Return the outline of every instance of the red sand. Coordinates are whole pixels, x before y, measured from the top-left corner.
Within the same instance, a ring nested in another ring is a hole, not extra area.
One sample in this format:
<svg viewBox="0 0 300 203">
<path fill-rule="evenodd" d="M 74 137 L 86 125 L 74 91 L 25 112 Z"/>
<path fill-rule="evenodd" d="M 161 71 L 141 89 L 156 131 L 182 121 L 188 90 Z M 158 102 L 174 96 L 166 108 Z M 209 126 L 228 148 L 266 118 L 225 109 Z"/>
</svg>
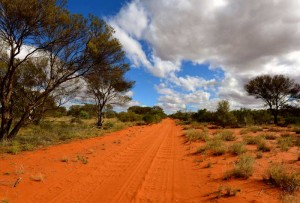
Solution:
<svg viewBox="0 0 300 203">
<path fill-rule="evenodd" d="M 124 203 L 131 202 L 229 202 L 280 202 L 280 194 L 278 190 L 270 187 L 261 181 L 261 176 L 257 175 L 247 180 L 237 180 L 223 181 L 222 177 L 225 171 L 232 166 L 232 161 L 237 159 L 230 155 L 219 157 L 208 157 L 202 162 L 194 161 L 201 159 L 201 155 L 191 155 L 193 145 L 185 144 L 181 128 L 175 125 L 174 121 L 166 118 L 162 123 L 143 127 L 133 127 L 101 137 L 86 140 L 76 141 L 66 144 L 59 145 L 32 152 L 26 152 L 16 155 L 0 155 L 0 201 L 6 199 L 10 202 L 36 202 L 40 203 L 45 202 L 99 202 L 103 203 L 116 202 Z M 216 198 L 216 192 L 220 186 L 229 186 L 242 190 L 235 197 L 221 198 Z M 88 163 L 84 164 L 78 160 L 78 156 L 87 157 Z M 15 188 L 12 186 L 19 176 L 23 179 Z M 40 177 L 42 181 L 31 180 L 34 175 Z M 212 168 L 205 168 L 208 162 L 212 163 Z M 62 162 L 62 158 L 69 158 L 69 162 Z"/>
</svg>

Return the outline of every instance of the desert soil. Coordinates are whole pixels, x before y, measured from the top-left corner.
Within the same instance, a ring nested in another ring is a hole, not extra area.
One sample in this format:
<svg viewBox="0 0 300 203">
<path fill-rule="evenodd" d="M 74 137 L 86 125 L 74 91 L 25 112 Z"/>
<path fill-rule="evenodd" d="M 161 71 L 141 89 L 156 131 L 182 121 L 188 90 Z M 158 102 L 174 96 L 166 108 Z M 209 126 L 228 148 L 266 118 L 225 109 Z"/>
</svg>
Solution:
<svg viewBox="0 0 300 203">
<path fill-rule="evenodd" d="M 231 157 L 221 157 L 214 159 L 207 158 L 203 161 L 199 155 L 194 155 L 192 145 L 185 143 L 182 128 L 176 125 L 173 120 L 167 119 L 161 123 L 149 126 L 136 126 L 101 137 L 85 140 L 74 141 L 70 143 L 53 146 L 31 152 L 24 152 L 17 155 L 0 154 L 0 200 L 25 203 L 30 202 L 69 202 L 97 202 L 101 203 L 118 202 L 122 203 L 133 202 L 213 202 L 280 202 L 280 194 L 278 190 L 269 186 L 262 182 L 261 176 L 257 175 L 247 180 L 237 180 L 223 181 L 222 177 L 225 171 L 232 166 Z M 237 188 L 241 191 L 236 196 L 216 198 L 219 186 Z M 16 187 L 12 186 L 18 178 L 23 178 Z M 205 167 L 209 162 L 213 165 L 209 168 Z"/>
</svg>

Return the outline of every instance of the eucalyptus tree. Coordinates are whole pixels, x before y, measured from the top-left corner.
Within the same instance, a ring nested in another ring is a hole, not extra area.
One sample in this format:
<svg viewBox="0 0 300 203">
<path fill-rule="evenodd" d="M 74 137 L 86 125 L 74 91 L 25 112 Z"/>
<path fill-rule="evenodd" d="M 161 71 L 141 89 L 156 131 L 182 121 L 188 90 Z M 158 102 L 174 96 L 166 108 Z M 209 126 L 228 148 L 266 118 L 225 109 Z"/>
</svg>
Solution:
<svg viewBox="0 0 300 203">
<path fill-rule="evenodd" d="M 93 20 L 95 30 L 99 30 L 98 29 L 102 30 L 101 32 L 97 31 L 97 33 L 101 33 L 90 42 L 91 46 L 91 55 L 96 65 L 92 68 L 91 72 L 84 77 L 87 84 L 87 95 L 93 99 L 97 107 L 97 127 L 101 128 L 103 123 L 103 115 L 105 106 L 112 105 L 123 105 L 132 99 L 124 94 L 134 86 L 134 82 L 126 79 L 125 76 L 126 72 L 129 71 L 129 65 L 125 61 L 125 54 L 120 43 L 116 38 L 112 37 L 114 29 L 102 21 L 98 19 Z"/>
<path fill-rule="evenodd" d="M 0 64 L 0 92 L 1 116 L 0 139 L 11 139 L 16 136 L 19 130 L 30 117 L 30 114 L 46 103 L 50 97 L 58 97 L 64 94 L 68 94 L 67 90 L 74 89 L 72 85 L 76 79 L 88 73 L 95 65 L 96 61 L 92 60 L 91 53 L 95 48 L 96 37 L 104 30 L 98 29 L 94 26 L 95 17 L 85 18 L 80 15 L 71 14 L 65 9 L 66 1 L 62 0 L 0 0 L 0 40 L 2 45 L 1 49 Z M 100 59 L 97 63 L 101 63 Z M 14 113 L 18 110 L 18 114 Z"/>
<path fill-rule="evenodd" d="M 262 75 L 255 78 L 249 81 L 244 87 L 248 94 L 254 96 L 258 99 L 261 99 L 268 107 L 274 118 L 274 124 L 278 125 L 278 116 L 280 109 L 287 105 L 289 101 L 295 100 L 299 100 L 300 90 L 300 85 L 294 81 L 294 80 L 283 75 L 276 75 L 272 76 L 268 75 Z"/>
</svg>

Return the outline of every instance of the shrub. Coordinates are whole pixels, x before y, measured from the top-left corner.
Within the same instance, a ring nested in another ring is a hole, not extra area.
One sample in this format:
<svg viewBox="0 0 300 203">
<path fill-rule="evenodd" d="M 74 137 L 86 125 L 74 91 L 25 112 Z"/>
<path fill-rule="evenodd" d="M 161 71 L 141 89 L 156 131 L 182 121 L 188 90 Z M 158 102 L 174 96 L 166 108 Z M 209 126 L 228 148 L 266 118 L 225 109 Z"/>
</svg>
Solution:
<svg viewBox="0 0 300 203">
<path fill-rule="evenodd" d="M 271 149 L 269 145 L 266 145 L 268 144 L 264 141 L 260 141 L 257 145 L 258 145 L 257 148 L 259 151 L 265 152 L 269 152 Z"/>
<path fill-rule="evenodd" d="M 103 125 L 103 129 L 105 130 L 112 129 L 114 127 L 114 123 L 109 121 L 107 123 L 106 121 Z"/>
<path fill-rule="evenodd" d="M 188 141 L 195 141 L 199 140 L 204 141 L 208 140 L 209 136 L 208 138 L 208 133 L 204 132 L 201 132 L 195 129 L 190 129 L 192 130 L 187 130 L 185 131 L 185 135 Z"/>
<path fill-rule="evenodd" d="M 251 126 L 253 127 L 249 127 L 248 130 L 254 133 L 261 131 L 263 131 L 263 128 L 258 126 Z"/>
<path fill-rule="evenodd" d="M 82 109 L 79 113 L 79 117 L 83 119 L 89 119 L 90 117 L 88 112 L 83 110 Z"/>
<path fill-rule="evenodd" d="M 297 134 L 300 134 L 300 127 L 295 127 L 291 130 Z"/>
<path fill-rule="evenodd" d="M 235 165 L 233 169 L 233 170 L 230 171 L 225 173 L 224 178 L 224 179 L 228 179 L 232 177 L 239 178 L 243 178 L 247 179 L 248 178 L 252 175 L 254 170 L 253 166 L 255 162 L 254 158 L 248 155 L 241 155 L 237 163 Z"/>
<path fill-rule="evenodd" d="M 260 150 L 258 153 L 257 151 L 256 158 L 259 159 L 263 157 L 263 154 Z"/>
<path fill-rule="evenodd" d="M 241 135 L 248 134 L 250 131 L 247 129 L 242 129 L 240 132 Z"/>
<path fill-rule="evenodd" d="M 291 137 L 280 137 L 279 139 L 278 137 L 277 143 L 281 150 L 284 151 L 288 151 L 290 147 L 294 146 L 293 145 L 293 141 Z"/>
<path fill-rule="evenodd" d="M 261 134 L 262 137 L 268 140 L 275 140 L 277 138 L 276 134 L 272 133 L 264 133 L 266 134 Z"/>
<path fill-rule="evenodd" d="M 213 153 L 213 155 L 218 156 L 223 154 L 226 153 L 227 149 L 227 146 L 226 145 L 222 140 L 218 139 L 214 138 L 216 139 L 214 139 L 207 141 L 205 148 L 207 150 L 211 150 Z"/>
<path fill-rule="evenodd" d="M 298 173 L 292 172 L 288 173 L 282 165 L 276 164 L 274 165 L 273 165 L 268 169 L 267 174 L 266 180 L 270 183 L 280 188 L 284 191 L 290 193 L 292 193 L 300 189 L 300 176 Z"/>
<path fill-rule="evenodd" d="M 235 143 L 230 146 L 230 150 L 233 154 L 238 155 L 240 155 L 246 152 L 246 149 L 244 144 L 242 143 Z"/>
<path fill-rule="evenodd" d="M 243 139 L 244 142 L 249 145 L 252 145 L 260 143 L 263 139 L 263 137 L 258 136 L 254 137 L 256 136 L 244 136 Z"/>
<path fill-rule="evenodd" d="M 216 136 L 217 136 L 221 137 L 219 138 L 225 141 L 233 141 L 237 139 L 233 132 L 231 131 L 227 131 L 227 130 L 225 131 L 221 131 L 216 134 Z"/>
</svg>

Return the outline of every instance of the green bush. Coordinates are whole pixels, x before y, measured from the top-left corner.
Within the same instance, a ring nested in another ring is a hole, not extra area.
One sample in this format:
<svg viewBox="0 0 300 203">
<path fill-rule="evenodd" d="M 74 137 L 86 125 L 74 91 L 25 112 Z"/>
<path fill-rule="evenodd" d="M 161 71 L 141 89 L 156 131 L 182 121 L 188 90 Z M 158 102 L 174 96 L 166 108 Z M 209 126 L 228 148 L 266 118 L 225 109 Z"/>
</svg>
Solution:
<svg viewBox="0 0 300 203">
<path fill-rule="evenodd" d="M 254 145 L 260 143 L 263 139 L 263 137 L 257 136 L 252 136 L 248 135 L 250 136 L 244 136 L 243 139 L 244 142 L 249 145 Z"/>
<path fill-rule="evenodd" d="M 79 117 L 83 119 L 89 119 L 90 117 L 88 112 L 81 110 L 79 113 Z"/>
<path fill-rule="evenodd" d="M 265 152 L 269 152 L 271 149 L 269 145 L 267 145 L 267 143 L 263 140 L 261 141 L 256 145 L 258 145 L 257 148 L 259 151 Z"/>
<path fill-rule="evenodd" d="M 288 173 L 283 166 L 278 164 L 274 164 L 268 169 L 267 174 L 266 180 L 270 183 L 280 188 L 284 191 L 290 193 L 292 193 L 300 189 L 300 177 L 299 173 L 292 172 Z"/>
<path fill-rule="evenodd" d="M 219 138 L 225 141 L 233 141 L 237 139 L 233 132 L 232 131 L 224 130 L 226 131 L 221 131 L 217 132 L 216 136 L 221 137 Z"/>
<path fill-rule="evenodd" d="M 125 122 L 130 122 L 141 121 L 143 120 L 141 115 L 139 115 L 133 112 L 129 111 L 130 112 L 120 112 L 117 117 L 120 121 Z"/>
<path fill-rule="evenodd" d="M 191 130 L 187 130 L 185 131 L 185 135 L 187 139 L 187 141 L 198 141 L 196 140 L 204 141 L 208 140 L 209 136 L 208 137 L 208 133 L 204 132 L 201 132 L 195 129 L 189 129 Z"/>
<path fill-rule="evenodd" d="M 265 139 L 270 140 L 275 140 L 277 138 L 276 134 L 272 133 L 267 133 L 259 135 L 261 136 Z"/>
<path fill-rule="evenodd" d="M 248 155 L 241 155 L 237 163 L 235 165 L 233 169 L 233 170 L 226 172 L 224 176 L 224 179 L 228 179 L 232 177 L 239 178 L 243 178 L 247 179 L 248 178 L 253 174 L 254 168 L 253 166 L 255 162 L 254 158 Z"/>
<path fill-rule="evenodd" d="M 205 150 L 206 148 L 206 150 L 210 150 L 214 153 L 212 154 L 216 156 L 222 155 L 227 152 L 227 147 L 225 143 L 222 140 L 218 139 L 214 138 L 216 139 L 212 139 L 206 142 Z"/>
<path fill-rule="evenodd" d="M 244 144 L 242 143 L 235 143 L 231 145 L 230 148 L 230 152 L 236 155 L 240 155 L 246 152 L 246 149 Z"/>
<path fill-rule="evenodd" d="M 280 137 L 279 139 L 278 137 L 277 143 L 281 150 L 284 151 L 288 151 L 289 149 L 289 148 L 293 146 L 293 141 L 292 137 Z"/>
</svg>

